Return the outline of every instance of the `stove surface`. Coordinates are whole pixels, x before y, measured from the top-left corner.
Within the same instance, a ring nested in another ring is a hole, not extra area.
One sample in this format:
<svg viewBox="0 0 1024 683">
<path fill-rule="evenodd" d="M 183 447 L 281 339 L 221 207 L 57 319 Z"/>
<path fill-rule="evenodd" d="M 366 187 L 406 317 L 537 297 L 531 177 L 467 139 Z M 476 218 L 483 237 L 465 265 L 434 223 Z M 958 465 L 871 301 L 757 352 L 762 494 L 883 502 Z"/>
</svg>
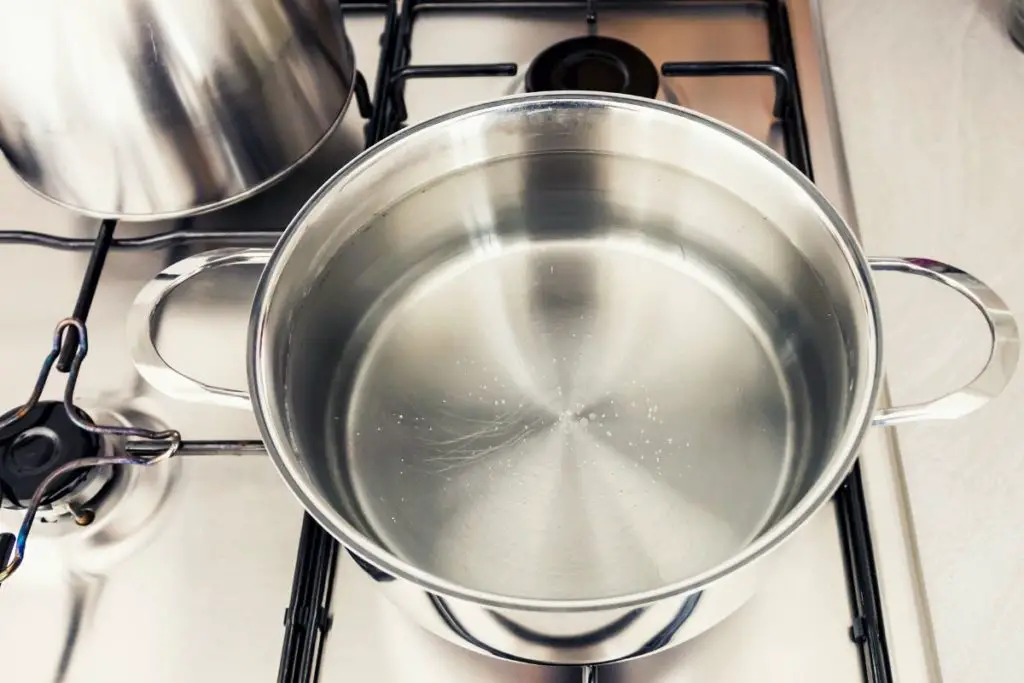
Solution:
<svg viewBox="0 0 1024 683">
<path fill-rule="evenodd" d="M 0 588 L 0 667 L 7 681 L 30 682 L 276 680 L 303 514 L 264 454 L 182 455 L 162 465 L 161 488 L 143 515 L 117 506 L 104 527 L 77 529 L 69 519 L 35 525 L 23 568 Z M 859 629 L 875 624 L 862 610 L 866 588 L 851 578 L 842 501 L 833 502 L 774 556 L 755 597 L 722 625 L 678 648 L 629 663 L 600 667 L 600 680 L 629 682 L 768 681 L 843 683 L 934 680 L 931 644 L 897 457 L 889 439 L 872 435 L 861 459 L 873 552 L 866 550 L 884 590 L 871 596 L 884 616 L 887 656 L 867 659 Z M 739 2 L 609 3 L 588 24 L 584 2 L 485 3 L 446 2 L 415 10 L 406 39 L 409 66 L 515 63 L 516 76 L 426 78 L 406 70 L 403 101 L 409 124 L 460 106 L 522 90 L 530 60 L 555 42 L 594 33 L 626 41 L 644 51 L 658 67 L 671 62 L 775 61 L 769 15 L 775 3 Z M 373 583 L 342 550 L 331 588 L 331 626 L 321 643 L 319 681 L 429 682 L 580 681 L 581 671 L 508 663 L 464 651 L 419 629 L 374 589 Z M 93 415 L 174 427 L 188 440 L 259 439 L 255 421 L 248 411 L 188 404 L 163 397 L 140 379 L 131 364 L 124 325 L 127 310 L 141 286 L 172 262 L 221 245 L 213 241 L 158 250 L 110 252 L 89 318 L 90 352 L 83 366 L 75 402 Z M 53 327 L 73 306 L 89 254 L 0 243 L 0 364 L 0 413 L 25 402 L 50 342 Z M 163 309 L 157 336 L 160 352 L 173 366 L 209 384 L 244 388 L 247 315 L 259 270 L 253 267 L 213 269 L 178 289 Z M 792 33 L 806 135 L 816 182 L 851 219 L 841 153 L 811 0 L 791 0 L 781 17 Z M 354 102 L 330 142 L 283 183 L 241 204 L 187 222 L 188 230 L 280 231 L 318 185 L 362 149 L 365 123 Z M 776 75 L 762 72 L 725 76 L 661 76 L 662 96 L 722 120 L 784 152 L 800 153 L 777 117 Z M 75 216 L 32 194 L 0 163 L 0 231 L 31 230 L 86 239 L 96 234 L 96 221 Z M 345 17 L 360 69 L 374 93 L 385 21 L 382 11 L 350 11 Z M 161 233 L 180 224 L 120 224 L 117 238 Z M 0 531 L 12 531 L 19 519 L 16 512 L 0 509 Z M 54 374 L 43 398 L 59 398 L 64 377 Z"/>
</svg>

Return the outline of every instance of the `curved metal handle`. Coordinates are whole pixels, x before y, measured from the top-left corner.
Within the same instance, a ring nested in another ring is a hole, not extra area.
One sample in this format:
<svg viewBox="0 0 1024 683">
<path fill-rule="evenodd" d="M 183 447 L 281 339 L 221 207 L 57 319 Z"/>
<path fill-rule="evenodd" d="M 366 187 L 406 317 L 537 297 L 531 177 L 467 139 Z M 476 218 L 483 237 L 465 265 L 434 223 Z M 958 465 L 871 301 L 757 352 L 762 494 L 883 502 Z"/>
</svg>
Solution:
<svg viewBox="0 0 1024 683">
<path fill-rule="evenodd" d="M 985 365 L 975 378 L 964 387 L 934 400 L 910 405 L 883 409 L 874 416 L 873 425 L 888 426 L 914 421 L 958 418 L 975 411 L 999 394 L 1008 385 L 1018 363 L 1020 341 L 1017 324 L 1004 301 L 986 285 L 971 275 L 953 266 L 926 258 L 868 258 L 869 266 L 875 271 L 891 271 L 923 276 L 939 282 L 953 289 L 965 297 L 981 311 L 988 325 L 991 336 L 991 349 Z"/>
<path fill-rule="evenodd" d="M 248 390 L 213 386 L 194 379 L 172 368 L 158 352 L 153 338 L 158 319 L 158 313 L 168 296 L 180 285 L 199 274 L 216 268 L 241 265 L 266 265 L 273 250 L 264 248 L 225 248 L 211 251 L 187 258 L 168 267 L 160 273 L 139 292 L 128 313 L 127 329 L 130 352 L 136 368 L 140 375 L 161 393 L 177 399 L 247 409 L 251 408 Z"/>
</svg>

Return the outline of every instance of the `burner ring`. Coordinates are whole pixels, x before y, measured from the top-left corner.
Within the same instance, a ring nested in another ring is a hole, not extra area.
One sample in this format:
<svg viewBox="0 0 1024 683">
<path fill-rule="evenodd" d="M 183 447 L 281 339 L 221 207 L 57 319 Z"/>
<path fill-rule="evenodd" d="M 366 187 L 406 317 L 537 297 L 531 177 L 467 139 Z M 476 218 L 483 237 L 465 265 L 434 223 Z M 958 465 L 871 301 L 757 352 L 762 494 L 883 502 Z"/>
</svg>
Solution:
<svg viewBox="0 0 1024 683">
<path fill-rule="evenodd" d="M 39 485 L 57 467 L 76 459 L 94 456 L 100 452 L 101 444 L 99 437 L 80 428 L 69 417 L 62 402 L 46 401 L 37 403 L 24 417 L 0 432 L 0 487 L 5 503 L 20 508 L 27 506 Z M 43 503 L 51 505 L 73 493 L 89 478 L 91 468 L 69 471 L 50 485 Z M 92 422 L 87 414 L 76 408 L 78 416 L 85 421 Z"/>
<path fill-rule="evenodd" d="M 528 92 L 537 92 L 555 90 L 580 90 L 621 93 L 651 98 L 657 97 L 660 84 L 658 71 L 652 60 L 636 46 L 621 40 L 604 36 L 582 36 L 557 43 L 542 51 L 532 62 L 527 72 L 525 85 Z"/>
</svg>

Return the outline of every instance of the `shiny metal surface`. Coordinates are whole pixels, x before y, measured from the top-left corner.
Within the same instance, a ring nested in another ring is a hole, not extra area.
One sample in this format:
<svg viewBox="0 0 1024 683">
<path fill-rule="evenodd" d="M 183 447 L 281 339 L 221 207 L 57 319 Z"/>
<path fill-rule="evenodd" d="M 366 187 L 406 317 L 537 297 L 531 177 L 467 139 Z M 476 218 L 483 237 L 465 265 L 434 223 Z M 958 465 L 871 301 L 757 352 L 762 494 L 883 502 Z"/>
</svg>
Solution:
<svg viewBox="0 0 1024 683">
<path fill-rule="evenodd" d="M 912 683 L 938 683 L 941 679 L 929 606 L 923 578 L 901 454 L 895 430 L 869 430 L 863 443 L 858 466 L 864 483 L 864 496 L 880 593 L 889 663 L 895 680 Z M 796 65 L 800 78 L 801 101 L 815 183 L 856 232 L 858 226 L 832 81 L 821 6 L 816 0 L 787 0 L 788 22 L 792 34 Z M 887 388 L 883 387 L 879 400 L 880 408 L 890 405 Z"/>
<path fill-rule="evenodd" d="M 235 202 L 268 186 L 314 151 L 341 118 L 354 89 L 355 63 L 338 4 L 329 0 L 106 0 L 84 4 L 47 0 L 29 3 L 5 0 L 0 5 L 0 57 L 6 66 L 0 77 L 0 150 L 20 177 L 37 192 L 80 213 L 102 217 L 142 219 L 187 215 Z"/>
<path fill-rule="evenodd" d="M 999 394 L 1007 385 L 1015 372 L 1019 358 L 1020 342 L 1018 326 L 1004 301 L 986 285 L 974 277 L 955 267 L 929 259 L 915 258 L 874 258 L 869 260 L 872 270 L 880 272 L 890 271 L 922 276 L 946 285 L 969 300 L 983 314 L 991 335 L 991 348 L 985 367 L 964 387 L 939 398 L 912 405 L 883 408 L 874 416 L 873 425 L 886 426 L 927 419 L 955 419 L 973 412 Z"/>
<path fill-rule="evenodd" d="M 465 284 L 456 279 L 432 295 L 433 307 L 420 296 L 412 329 L 392 328 L 363 372 L 389 374 L 385 387 L 401 385 L 403 396 L 446 394 L 433 410 L 377 416 L 379 404 L 397 400 L 373 386 L 348 430 L 367 453 L 407 452 L 376 486 L 382 495 L 367 499 L 367 510 L 385 514 L 397 502 L 420 506 L 424 524 L 398 531 L 413 543 L 426 531 L 455 540 L 464 532 L 486 544 L 487 528 L 503 518 L 516 521 L 501 538 L 542 538 L 552 516 L 567 523 L 536 551 L 506 550 L 507 569 L 485 576 L 497 586 L 518 584 L 529 598 L 543 590 L 594 596 L 610 590 L 635 591 L 629 579 L 648 583 L 640 589 L 656 588 L 660 577 L 682 572 L 696 573 L 736 551 L 753 535 L 762 528 L 784 486 L 790 457 L 770 421 L 754 421 L 731 434 L 737 445 L 709 461 L 699 455 L 716 436 L 707 430 L 679 427 L 700 410 L 700 396 L 680 403 L 675 382 L 660 384 L 656 381 L 662 363 L 688 340 L 665 335 L 664 352 L 652 354 L 649 367 L 630 362 L 616 372 L 610 368 L 642 354 L 634 346 L 644 341 L 643 335 L 613 335 L 609 344 L 591 342 L 638 302 L 672 290 L 685 276 L 665 268 L 643 292 L 625 284 L 637 278 L 651 255 L 624 242 L 621 248 L 578 253 L 554 244 L 544 263 L 520 269 L 525 252 L 512 255 L 512 272 L 541 270 L 550 289 L 571 282 L 582 261 L 605 271 L 594 274 L 603 283 L 592 306 L 605 301 L 610 309 L 592 316 L 557 310 L 553 321 L 540 317 L 536 324 L 550 323 L 530 350 L 538 356 L 521 360 L 513 352 L 525 340 L 473 336 L 454 324 L 451 317 L 501 302 L 463 300 L 459 290 L 483 297 L 496 280 Z M 244 408 L 250 406 L 246 390 L 211 387 L 175 372 L 162 360 L 150 335 L 162 305 L 178 286 L 209 269 L 265 263 L 271 251 L 224 249 L 192 257 L 170 267 L 141 291 L 129 316 L 129 335 L 140 374 L 163 393 L 186 400 L 203 400 Z M 438 526 L 434 497 L 440 481 L 450 491 L 488 487 L 486 479 L 514 468 L 516 488 L 493 490 L 480 508 L 472 508 Z M 573 543 L 581 531 L 571 523 L 579 514 L 570 490 L 593 489 L 608 507 L 599 529 L 581 530 L 603 538 L 591 547 L 602 556 L 590 557 Z M 576 385 L 564 404 L 577 406 L 571 410 L 560 408 L 565 357 L 553 346 L 577 338 L 587 348 L 572 375 L 594 382 Z M 749 504 L 733 510 L 726 486 L 710 493 L 694 482 L 725 481 L 739 467 L 760 476 L 742 495 Z M 423 371 L 404 378 L 399 373 L 408 365 L 401 339 L 416 340 L 417 348 L 436 365 L 451 366 L 439 376 Z M 753 394 L 778 392 L 775 373 L 761 368 L 741 370 L 734 377 L 764 385 L 748 389 Z M 684 287 L 651 310 L 631 317 L 638 324 L 695 301 L 679 298 L 692 291 Z M 439 556 L 465 572 L 471 571 L 468 548 L 454 546 Z M 736 330 L 733 312 L 711 304 L 707 324 Z M 411 381 L 435 382 L 454 375 L 468 390 L 454 394 L 441 387 L 415 387 Z M 740 445 L 783 453 L 775 462 L 752 462 Z M 624 562 L 616 572 L 590 577 L 587 569 L 603 559 Z M 664 482 L 665 495 L 645 506 L 630 502 L 645 498 L 646 486 Z M 681 540 L 660 553 L 656 538 L 676 528 Z M 746 423 L 742 401 L 723 408 L 721 414 Z M 544 500 L 529 506 L 521 491 L 539 486 Z M 747 337 L 721 357 L 739 355 L 757 340 Z M 651 561 L 632 574 L 633 550 Z M 565 466 L 550 483 L 544 484 L 553 460 Z M 677 373 L 694 379 L 700 372 L 689 363 Z M 501 279 L 503 270 L 484 260 L 489 275 Z M 624 372 L 626 380 L 618 392 L 598 389 L 612 386 Z M 617 449 L 634 451 L 627 470 Z M 499 319 L 480 330 L 508 329 Z M 680 488 L 696 507 L 671 495 Z M 633 540 L 631 530 L 648 529 L 648 536 Z M 647 539 L 650 545 L 633 548 L 629 544 Z M 684 516 L 682 531 L 670 520 Z M 572 548 L 563 555 L 551 552 L 560 547 Z M 412 426 L 409 436 L 402 434 L 403 423 Z M 455 333 L 437 339 L 439 329 Z M 565 339 L 552 339 L 563 329 Z"/>
<path fill-rule="evenodd" d="M 39 376 L 31 394 L 22 407 L 0 419 L 0 431 L 15 427 L 38 403 L 59 353 L 67 331 L 73 329 L 77 332 L 77 341 L 72 363 L 67 374 L 64 391 L 63 405 L 70 422 L 80 429 L 106 439 L 124 440 L 129 438 L 160 443 L 160 448 L 152 456 L 140 457 L 127 453 L 105 454 L 84 456 L 64 463 L 49 473 L 37 487 L 26 507 L 11 557 L 0 565 L 0 583 L 8 579 L 17 570 L 24 560 L 27 538 L 46 495 L 52 492 L 52 485 L 68 472 L 85 469 L 94 470 L 108 470 L 113 467 L 135 466 L 150 467 L 160 465 L 176 453 L 181 441 L 181 434 L 175 430 L 152 430 L 126 424 L 112 424 L 96 423 L 82 417 L 74 404 L 75 388 L 82 363 L 87 355 L 88 345 L 87 329 L 81 321 L 74 319 L 63 319 L 56 327 L 50 352 L 43 361 Z M 79 526 L 89 526 L 91 514 L 83 516 L 71 509 Z"/>
<path fill-rule="evenodd" d="M 519 240 L 497 228 L 494 242 L 511 241 L 485 253 L 466 252 L 419 280 L 383 315 L 352 373 L 331 390 L 330 418 L 346 425 L 328 425 L 328 457 L 348 461 L 332 480 L 348 482 L 367 530 L 383 547 L 417 569 L 473 591 L 538 601 L 592 601 L 654 591 L 712 570 L 746 548 L 786 506 L 792 489 L 801 487 L 811 403 L 817 399 L 768 344 L 782 332 L 760 320 L 754 304 L 729 291 L 729 265 L 680 261 L 668 246 L 624 236 L 587 237 L 584 226 L 560 239 Z"/>
<path fill-rule="evenodd" d="M 558 94 L 511 98 L 460 111 L 398 134 L 364 155 L 324 186 L 289 229 L 271 258 L 254 302 L 250 378 L 269 450 L 296 494 L 324 526 L 380 569 L 371 572 L 395 600 L 435 632 L 480 651 L 509 658 L 562 664 L 607 662 L 646 654 L 694 636 L 734 611 L 751 594 L 751 562 L 783 540 L 831 495 L 848 470 L 874 402 L 879 372 L 875 303 L 860 254 L 842 222 L 802 178 L 739 135 L 706 119 L 630 97 Z M 890 259 L 877 267 L 926 272 L 970 295 L 989 317 L 1005 318 L 994 338 L 1004 385 L 1016 362 L 1016 329 L 999 299 L 964 275 Z M 170 290 L 158 284 L 159 294 L 143 291 L 132 336 L 151 328 L 152 305 Z M 638 129 L 679 146 L 619 148 L 617 142 Z M 162 278 L 173 286 L 204 266 L 190 264 Z M 724 224 L 741 231 L 727 243 L 716 241 Z M 239 395 L 199 386 L 220 401 Z M 245 252 L 209 260 L 251 262 Z"/>
<path fill-rule="evenodd" d="M 206 458 L 188 461 L 173 459 L 155 468 L 129 469 L 126 473 L 158 473 L 159 468 L 169 468 L 165 476 L 146 489 L 129 488 L 120 501 L 112 501 L 110 512 L 99 510 L 93 526 L 82 528 L 67 522 L 34 529 L 31 550 L 18 574 L 0 589 L 5 618 L 0 621 L 0 652 L 4 657 L 5 677 L 34 683 L 48 681 L 143 680 L 177 682 L 184 675 L 210 682 L 243 675 L 250 680 L 272 680 L 280 651 L 282 614 L 287 598 L 301 515 L 265 458 Z M 125 647 L 126 627 L 148 635 Z"/>
<path fill-rule="evenodd" d="M 269 260 L 273 250 L 265 248 L 224 248 L 190 257 L 171 265 L 140 290 L 128 314 L 127 329 L 131 347 L 131 356 L 141 377 L 166 396 L 183 400 L 207 402 L 234 408 L 252 409 L 248 389 L 214 386 L 175 371 L 160 354 L 154 333 L 158 329 L 165 305 L 178 287 L 192 279 L 219 268 L 255 266 L 261 271 Z"/>
<path fill-rule="evenodd" d="M 228 680 L 270 681 L 276 677 L 302 512 L 265 455 L 242 456 L 206 447 L 211 439 L 238 441 L 250 454 L 259 435 L 251 412 L 193 405 L 162 397 L 139 378 L 131 363 L 124 328 L 126 314 L 139 289 L 165 267 L 204 247 L 173 245 L 151 251 L 115 251 L 110 253 L 88 322 L 90 350 L 77 385 L 76 403 L 98 421 L 107 410 L 130 416 L 132 425 L 177 428 L 185 438 L 182 456 L 167 463 L 176 468 L 160 516 L 140 518 L 140 528 L 121 531 L 116 552 L 94 561 L 78 552 L 91 552 L 85 528 L 36 522 L 25 561 L 14 578 L 0 587 L 0 654 L 4 679 L 33 683 L 92 683 L 96 681 L 217 682 Z M 30 392 L 57 322 L 70 313 L 89 255 L 27 246 L 0 245 L 0 317 L 4 331 L 0 338 L 0 413 L 20 406 Z M 245 362 L 233 349 L 245 344 L 247 313 L 260 269 L 235 268 L 189 282 L 164 308 L 158 337 L 159 349 L 180 368 L 212 382 L 244 387 Z M 195 226 L 229 232 L 241 229 L 283 230 L 288 217 L 319 183 L 362 148 L 364 121 L 354 105 L 315 155 L 273 187 L 245 201 L 195 219 Z M 39 229 L 61 236 L 94 237 L 98 223 L 57 206 L 27 190 L 7 165 L 0 163 L 0 230 Z M 345 14 L 346 29 L 373 89 L 384 15 L 378 10 Z M 119 224 L 117 238 L 142 238 L 180 225 L 169 223 Z M 0 510 L 0 531 L 15 532 L 22 519 L 18 511 Z M 60 400 L 63 377 L 53 377 L 42 398 Z M 193 455 L 192 443 L 207 451 Z M 126 494 L 124 511 L 133 519 Z"/>
<path fill-rule="evenodd" d="M 102 577 L 104 587 L 88 629 L 79 629 L 80 584 L 43 559 L 28 560 L 19 579 L 0 589 L 0 610 L 15 617 L 0 621 L 0 657 L 13 681 L 56 681 L 65 640 L 74 656 L 63 681 L 273 679 L 301 512 L 266 458 L 199 455 L 178 460 L 180 473 L 166 530 Z M 858 647 L 849 640 L 851 613 L 836 526 L 829 513 L 817 515 L 776 554 L 787 570 L 764 572 L 757 594 L 732 617 L 702 636 L 670 651 L 610 667 L 611 679 L 630 682 L 783 680 L 797 682 L 861 683 Z M 579 670 L 532 667 L 478 656 L 426 633 L 378 593 L 355 563 L 343 561 L 338 572 L 320 680 L 431 681 L 460 683 L 579 680 Z M 90 318 L 93 350 L 79 386 L 82 406 L 130 404 L 182 430 L 186 445 L 208 439 L 255 439 L 259 436 L 250 412 L 169 400 L 139 380 L 128 358 L 123 324 L 136 292 L 164 267 L 196 252 L 174 247 L 155 253 L 113 253 Z M 891 664 L 897 681 L 914 683 L 938 680 L 898 453 L 890 430 L 869 430 L 861 458 Z M 159 320 L 158 348 L 170 363 L 204 382 L 229 387 L 245 386 L 245 359 L 234 350 L 244 345 L 249 303 L 259 267 L 211 270 L 180 287 L 166 303 Z M 3 282 L 20 285 L 0 289 L 0 310 L 6 323 L 0 351 L 4 363 L 0 397 L 9 408 L 23 401 L 56 320 L 68 314 L 86 257 L 32 248 L 2 246 Z M 602 13 L 602 27 L 629 25 L 636 44 L 661 59 L 768 59 L 764 20 L 754 8 L 729 15 L 712 11 Z M 504 61 L 508 48 L 534 54 L 557 36 L 578 32 L 581 23 L 547 21 L 541 12 L 511 23 L 501 16 L 468 19 L 459 11 L 425 16 L 414 32 L 414 62 Z M 820 41 L 809 0 L 790 0 L 789 7 L 816 183 L 850 221 L 854 215 L 845 195 L 845 170 Z M 323 178 L 359 148 L 361 120 L 351 110 L 329 143 L 274 188 L 240 204 L 196 218 L 199 229 L 280 229 Z M 688 103 L 769 142 L 771 87 L 768 78 L 723 78 L 680 80 L 694 84 Z M 57 234 L 88 237 L 96 226 L 29 194 L 7 168 L 0 168 L 0 229 L 42 228 Z M 502 94 L 502 79 L 410 81 L 408 103 L 414 119 Z M 380 22 L 348 13 L 346 23 L 361 65 L 375 64 Z M 118 237 L 143 236 L 168 226 L 146 228 L 121 224 Z M 138 629 L 154 636 L 122 648 L 124 633 Z M 11 530 L 16 520 L 0 511 L 0 529 Z M 49 544 L 34 549 L 52 558 L 58 546 Z M 140 611 L 138 594 L 146 595 L 152 606 Z M 188 548 L 197 560 L 184 563 Z"/>
<path fill-rule="evenodd" d="M 296 493 L 324 526 L 380 569 L 454 601 L 511 609 L 509 628 L 474 637 L 500 652 L 520 656 L 510 635 L 517 625 L 547 637 L 605 630 L 629 608 L 690 597 L 774 546 L 828 497 L 846 472 L 874 401 L 877 356 L 873 304 L 861 259 L 844 227 L 801 177 L 744 138 L 702 117 L 634 98 L 563 94 L 511 98 L 457 112 L 399 133 L 366 154 L 323 188 L 286 233 L 265 271 L 254 307 L 250 384 L 269 449 Z M 676 618 L 682 606 L 665 604 L 646 638 L 551 654 L 561 664 L 634 655 Z M 624 500 L 635 517 L 616 527 L 598 512 L 616 493 L 603 480 L 623 489 L 632 467 L 642 472 Z M 655 550 L 669 528 L 693 530 L 692 542 Z M 562 524 L 538 526 L 529 509 L 552 510 Z M 541 623 L 566 611 L 579 612 L 575 625 Z M 502 423 L 500 415 L 518 408 L 526 415 Z M 469 468 L 456 466 L 469 443 Z M 479 434 L 497 421 L 498 433 Z"/>
</svg>

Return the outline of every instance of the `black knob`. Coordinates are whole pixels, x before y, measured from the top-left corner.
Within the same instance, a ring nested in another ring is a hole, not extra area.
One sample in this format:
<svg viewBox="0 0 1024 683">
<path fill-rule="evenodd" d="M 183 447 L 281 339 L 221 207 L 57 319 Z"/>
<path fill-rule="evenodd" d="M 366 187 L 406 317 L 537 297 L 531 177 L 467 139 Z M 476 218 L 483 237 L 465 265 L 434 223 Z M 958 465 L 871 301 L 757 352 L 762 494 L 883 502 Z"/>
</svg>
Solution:
<svg viewBox="0 0 1024 683">
<path fill-rule="evenodd" d="M 61 402 L 40 401 L 24 417 L 0 432 L 0 487 L 14 507 L 26 507 L 37 487 L 57 468 L 75 459 L 97 455 L 100 448 L 100 440 L 96 435 L 82 429 L 72 421 Z M 64 474 L 51 484 L 43 504 L 61 498 L 85 479 L 88 470 L 78 469 Z M 84 421 L 91 422 L 87 414 L 78 409 L 78 417 Z"/>
</svg>

